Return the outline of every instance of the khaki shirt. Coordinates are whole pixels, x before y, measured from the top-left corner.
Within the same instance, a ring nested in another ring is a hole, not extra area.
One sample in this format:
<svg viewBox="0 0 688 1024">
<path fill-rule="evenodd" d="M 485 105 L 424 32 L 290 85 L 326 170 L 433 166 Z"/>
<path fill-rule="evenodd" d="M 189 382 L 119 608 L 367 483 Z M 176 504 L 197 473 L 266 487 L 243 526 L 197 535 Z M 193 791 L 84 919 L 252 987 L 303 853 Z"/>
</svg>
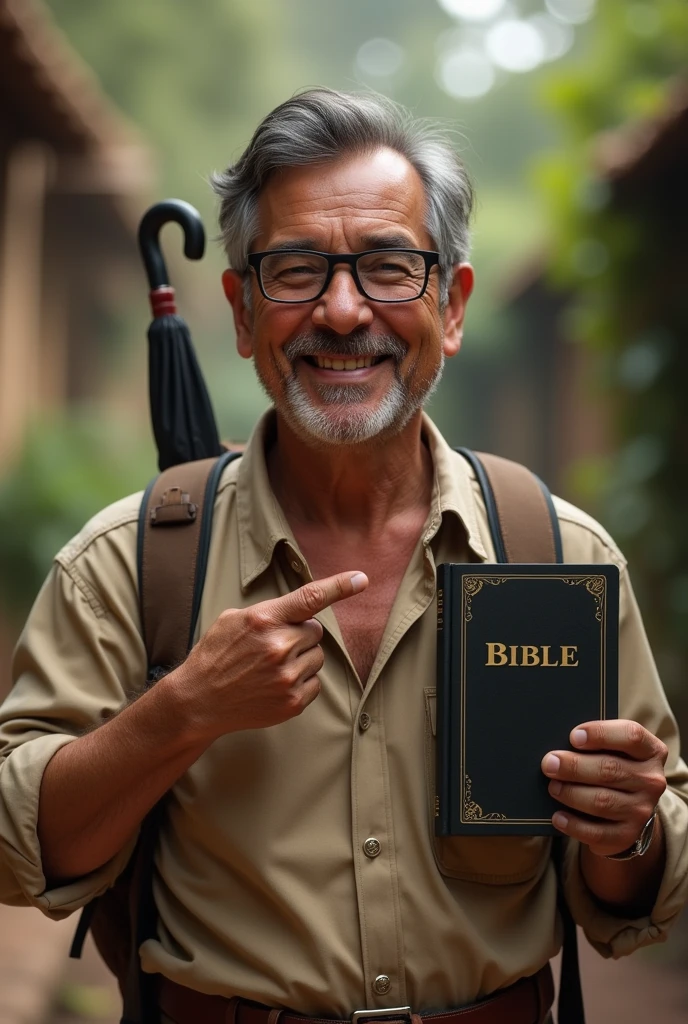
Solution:
<svg viewBox="0 0 688 1024">
<path fill-rule="evenodd" d="M 542 837 L 434 838 L 431 811 L 434 796 L 436 623 L 435 566 L 443 561 L 493 560 L 485 511 L 470 469 L 426 419 L 424 428 L 435 468 L 430 513 L 398 593 L 366 688 L 361 687 L 331 608 L 318 615 L 324 627 L 322 693 L 301 716 L 273 728 L 234 733 L 217 740 L 172 788 L 157 857 L 156 898 L 160 916 L 159 937 L 142 946 L 143 967 L 204 992 L 239 996 L 303 1012 L 345 1017 L 355 1009 L 407 1005 L 419 1011 L 467 1004 L 540 968 L 561 946 L 549 839 Z M 55 750 L 120 707 L 127 694 L 140 689 L 147 670 L 137 604 L 135 552 L 139 494 L 102 511 L 60 552 L 27 623 L 16 652 L 16 684 L 0 713 L 0 900 L 35 905 L 57 919 L 81 906 L 112 883 L 129 856 L 130 848 L 88 876 L 47 892 L 35 830 L 41 774 Z M 678 735 L 650 653 L 622 556 L 608 535 L 588 515 L 557 499 L 567 562 L 614 562 L 621 569 L 620 702 L 622 716 L 640 721 L 669 746 L 668 788 L 659 808 L 667 839 L 667 865 L 652 917 L 626 921 L 599 908 L 581 879 L 576 842 L 567 843 L 565 890 L 575 918 L 602 954 L 617 956 L 663 937 L 687 897 L 688 772 L 679 757 Z M 312 577 L 270 487 L 263 452 L 268 419 L 261 421 L 244 456 L 225 469 L 216 505 L 210 561 L 199 628 L 205 631 L 222 610 L 281 596 Z"/>
</svg>

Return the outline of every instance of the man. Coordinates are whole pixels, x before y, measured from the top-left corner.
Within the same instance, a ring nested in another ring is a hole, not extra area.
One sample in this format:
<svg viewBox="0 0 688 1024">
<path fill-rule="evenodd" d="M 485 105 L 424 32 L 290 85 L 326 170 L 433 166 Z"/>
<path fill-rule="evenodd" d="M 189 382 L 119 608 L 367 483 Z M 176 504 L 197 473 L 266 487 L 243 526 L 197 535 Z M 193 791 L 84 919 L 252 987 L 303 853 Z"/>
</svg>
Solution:
<svg viewBox="0 0 688 1024">
<path fill-rule="evenodd" d="M 0 897 L 34 904 L 58 918 L 112 885 L 131 853 L 140 821 L 160 796 L 171 790 L 157 857 L 158 939 L 141 947 L 142 966 L 181 987 L 162 986 L 165 1013 L 176 1021 L 248 1019 L 242 999 L 303 1014 L 346 1019 L 356 1010 L 409 1006 L 414 1013 L 470 1006 L 537 973 L 559 949 L 555 877 L 548 839 L 536 837 L 434 839 L 430 810 L 434 781 L 435 565 L 493 558 L 484 508 L 466 463 L 450 449 L 421 409 L 449 358 L 458 352 L 474 276 L 466 255 L 472 192 L 456 155 L 437 134 L 383 100 L 312 89 L 286 102 L 265 118 L 239 162 L 215 179 L 230 266 L 223 277 L 242 357 L 251 358 L 275 409 L 261 421 L 242 458 L 227 468 L 216 505 L 212 547 L 197 644 L 189 658 L 138 699 L 146 670 L 134 579 L 138 495 L 101 512 L 58 556 L 17 648 L 15 687 L 2 712 L 0 787 Z M 664 936 L 686 898 L 688 785 L 674 724 L 653 664 L 621 554 L 594 520 L 557 500 L 566 562 L 615 562 L 621 570 L 621 721 L 581 723 L 571 737 L 576 752 L 553 751 L 542 764 L 562 808 L 552 820 L 567 840 L 563 883 L 573 914 L 602 954 L 619 956 Z M 511 1012 L 501 996 L 479 1020 L 534 1024 L 533 1011 Z M 652 841 L 643 857 L 607 859 L 628 852 L 649 828 Z"/>
</svg>

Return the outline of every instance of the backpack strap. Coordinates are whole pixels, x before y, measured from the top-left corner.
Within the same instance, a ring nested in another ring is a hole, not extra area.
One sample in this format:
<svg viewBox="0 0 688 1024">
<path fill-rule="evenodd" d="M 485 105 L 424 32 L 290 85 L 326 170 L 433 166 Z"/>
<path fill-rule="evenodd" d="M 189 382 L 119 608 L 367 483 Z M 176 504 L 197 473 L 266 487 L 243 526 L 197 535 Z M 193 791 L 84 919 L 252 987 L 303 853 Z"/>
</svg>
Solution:
<svg viewBox="0 0 688 1024">
<path fill-rule="evenodd" d="M 542 481 L 525 467 L 498 456 L 457 448 L 458 452 L 471 464 L 482 491 L 497 562 L 523 563 L 564 562 L 560 527 L 550 492 Z M 562 890 L 563 837 L 555 837 L 553 841 L 553 857 L 558 877 L 558 905 L 563 927 L 563 943 L 557 1017 L 559 1024 L 586 1024 L 580 977 L 576 926 Z"/>
<path fill-rule="evenodd" d="M 559 524 L 550 492 L 540 478 L 525 467 L 502 457 L 484 453 L 476 453 L 464 448 L 455 449 L 468 460 L 474 470 L 483 494 L 497 561 L 523 563 L 564 562 Z"/>
<path fill-rule="evenodd" d="M 154 681 L 161 673 L 181 663 L 191 649 L 199 612 L 209 553 L 214 499 L 222 472 L 229 463 L 240 456 L 240 452 L 225 452 L 222 456 L 177 465 L 164 471 L 149 484 L 140 506 L 137 555 L 142 632 L 148 656 L 149 674 Z"/>
<path fill-rule="evenodd" d="M 151 481 L 143 496 L 140 508 L 137 544 L 137 564 L 142 631 L 148 658 L 147 688 L 185 659 L 193 644 L 208 563 L 215 497 L 223 470 L 241 452 L 226 452 L 219 457 L 177 465 L 166 470 Z M 112 936 L 130 951 L 125 976 L 117 976 L 124 1001 L 122 1024 L 150 1024 L 158 1018 L 155 978 L 141 971 L 139 949 L 144 940 L 156 935 L 157 915 L 153 893 L 154 858 L 164 811 L 164 798 L 155 805 L 142 822 L 139 839 L 128 869 L 129 881 L 125 894 L 129 905 L 129 935 Z M 78 958 L 99 902 L 107 893 L 84 906 L 69 955 Z"/>
<path fill-rule="evenodd" d="M 140 506 L 137 554 L 142 631 L 148 657 L 147 688 L 185 659 L 193 644 L 207 568 L 216 491 L 224 468 L 242 453 L 226 452 L 220 457 L 179 464 L 164 471 L 148 485 Z M 131 940 L 129 963 L 123 987 L 123 1015 L 121 1024 L 147 1024 L 158 1019 L 157 990 L 154 976 L 142 972 L 139 950 L 144 941 L 157 935 L 157 912 L 153 891 L 154 859 L 164 814 L 164 796 L 152 809 L 142 823 L 131 886 L 130 912 Z"/>
</svg>

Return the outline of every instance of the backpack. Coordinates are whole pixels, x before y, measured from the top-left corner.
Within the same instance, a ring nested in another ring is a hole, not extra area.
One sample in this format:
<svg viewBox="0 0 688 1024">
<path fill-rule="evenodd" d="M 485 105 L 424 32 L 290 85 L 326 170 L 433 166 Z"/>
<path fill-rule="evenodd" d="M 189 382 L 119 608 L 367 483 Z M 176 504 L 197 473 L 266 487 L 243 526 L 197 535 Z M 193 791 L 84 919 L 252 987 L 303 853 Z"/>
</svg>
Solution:
<svg viewBox="0 0 688 1024">
<path fill-rule="evenodd" d="M 222 456 L 176 465 L 164 471 L 149 484 L 140 506 L 137 546 L 137 562 L 142 630 L 148 657 L 146 689 L 184 660 L 193 645 L 208 561 L 215 494 L 224 468 L 242 453 L 226 451 Z M 139 839 L 127 866 L 111 888 L 83 908 L 69 956 L 79 958 L 89 928 L 101 956 L 118 981 L 123 1000 L 122 1024 L 153 1024 L 159 1020 L 156 978 L 141 970 L 139 950 L 143 942 L 157 935 L 157 916 L 153 893 L 154 860 L 157 840 L 165 809 L 163 796 L 142 822 Z M 482 491 L 497 562 L 563 562 L 559 525 L 551 496 L 543 482 L 524 467 L 501 457 L 456 449 L 471 464 Z M 579 974 L 576 928 L 559 886 L 558 904 L 564 927 L 564 937 L 558 1018 L 559 1024 L 585 1024 Z M 553 842 L 553 860 L 559 865 L 564 843 L 558 837 Z"/>
</svg>

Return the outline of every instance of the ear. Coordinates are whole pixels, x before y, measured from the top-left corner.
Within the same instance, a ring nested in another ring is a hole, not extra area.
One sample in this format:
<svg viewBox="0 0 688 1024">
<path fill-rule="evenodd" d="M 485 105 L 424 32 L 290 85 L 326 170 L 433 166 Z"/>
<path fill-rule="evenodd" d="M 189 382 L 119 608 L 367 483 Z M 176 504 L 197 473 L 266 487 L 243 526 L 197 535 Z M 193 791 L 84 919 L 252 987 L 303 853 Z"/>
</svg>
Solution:
<svg viewBox="0 0 688 1024">
<path fill-rule="evenodd" d="M 444 322 L 444 336 L 443 347 L 445 356 L 449 358 L 457 354 L 462 344 L 465 311 L 467 302 L 472 292 L 474 283 L 474 274 L 472 266 L 466 262 L 455 267 L 447 304 L 443 312 Z"/>
<path fill-rule="evenodd" d="M 236 333 L 236 340 L 237 350 L 243 358 L 250 359 L 253 353 L 252 320 L 251 312 L 245 303 L 244 292 L 244 277 L 236 271 L 231 269 L 223 271 L 222 280 L 224 293 L 232 309 Z"/>
</svg>

